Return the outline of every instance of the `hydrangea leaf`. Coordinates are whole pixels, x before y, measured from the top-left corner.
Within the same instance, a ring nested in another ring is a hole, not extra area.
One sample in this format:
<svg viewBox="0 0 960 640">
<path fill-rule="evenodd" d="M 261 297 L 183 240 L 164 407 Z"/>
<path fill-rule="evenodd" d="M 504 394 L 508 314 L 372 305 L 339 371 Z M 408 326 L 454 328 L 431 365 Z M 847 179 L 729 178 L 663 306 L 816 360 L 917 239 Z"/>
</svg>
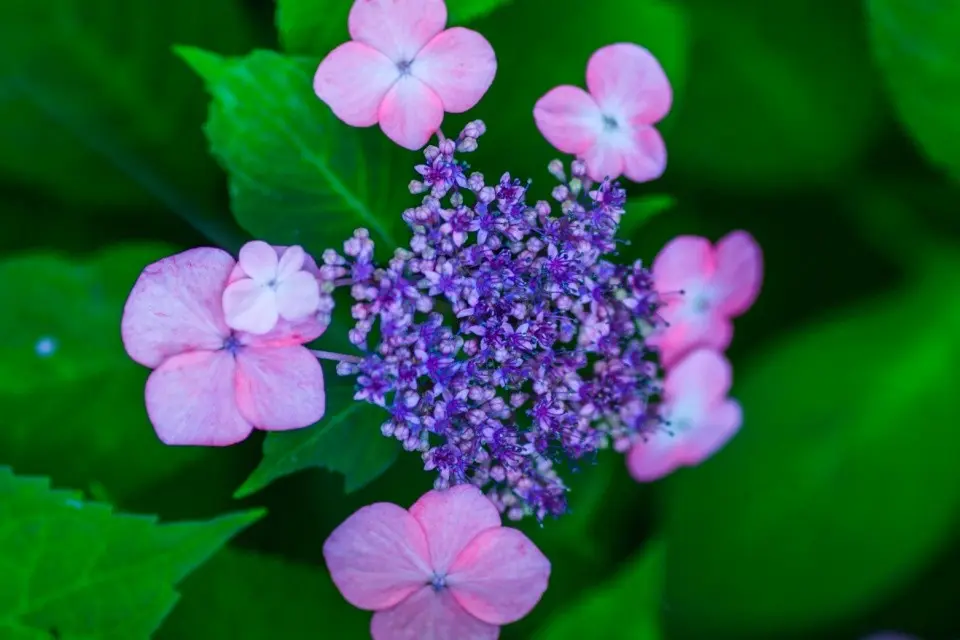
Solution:
<svg viewBox="0 0 960 640">
<path fill-rule="evenodd" d="M 7 424 L 0 432 L 2 460 L 25 472 L 53 471 L 56 483 L 83 487 L 92 480 L 102 483 L 112 497 L 121 498 L 168 475 L 204 454 L 202 449 L 165 447 L 156 437 L 146 415 L 142 396 L 148 370 L 129 360 L 120 341 L 119 322 L 125 300 L 142 267 L 177 250 L 166 245 L 132 245 L 110 248 L 83 261 L 48 252 L 15 255 L 0 262 L 0 331 L 4 337 L 0 344 L 0 398 Z"/>
<path fill-rule="evenodd" d="M 277 0 L 276 22 L 281 44 L 286 52 L 312 56 L 319 58 L 350 38 L 347 28 L 347 19 L 354 0 Z M 489 14 L 499 7 L 508 4 L 512 0 L 447 0 L 448 16 L 448 26 L 464 25 L 474 20 Z"/>
<path fill-rule="evenodd" d="M 5 568 L 0 594 L 0 638 L 96 638 L 100 640 L 127 640 L 150 637 L 178 599 L 174 586 L 236 534 L 265 515 L 262 509 L 227 515 L 205 522 L 158 523 L 155 517 L 113 513 L 108 505 L 83 501 L 77 492 L 51 489 L 46 478 L 15 476 L 9 468 L 0 466 L 0 564 Z"/>
<path fill-rule="evenodd" d="M 378 477 L 395 462 L 400 446 L 396 440 L 382 436 L 378 428 L 389 416 L 384 410 L 367 403 L 353 400 L 353 390 L 341 384 L 328 388 L 328 400 L 327 415 L 317 424 L 304 429 L 268 433 L 263 444 L 263 460 L 235 494 L 236 499 L 245 497 L 262 489 L 274 480 L 308 468 L 324 468 L 344 475 L 344 490 L 349 493 L 361 488 Z M 332 368 L 325 368 L 327 372 L 332 372 Z"/>
<path fill-rule="evenodd" d="M 189 0 L 130 0 L 119 5 L 111 0 L 4 0 L 0 13 L 0 169 L 10 179 L 57 196 L 65 201 L 91 204 L 90 213 L 108 212 L 146 210 L 158 200 L 188 216 L 202 215 L 194 207 L 215 197 L 221 185 L 213 162 L 204 151 L 204 138 L 195 125 L 203 115 L 204 92 L 168 49 L 174 41 L 190 41 L 230 52 L 248 50 L 253 43 L 242 1 L 210 0 L 197 4 Z"/>
<path fill-rule="evenodd" d="M 383 166 L 367 157 L 361 132 L 340 122 L 312 91 L 313 64 L 261 49 L 243 57 L 226 57 L 191 47 L 177 47 L 177 52 L 203 79 L 213 98 L 205 128 L 211 149 L 228 173 L 232 210 L 241 226 L 258 238 L 277 244 L 299 244 L 315 252 L 342 243 L 358 227 L 368 227 L 376 241 L 395 244 L 391 229 L 400 222 L 399 216 L 386 216 L 386 196 L 381 187 Z"/>
<path fill-rule="evenodd" d="M 684 91 L 688 49 L 688 28 L 684 8 L 670 0 L 592 0 L 587 13 L 592 16 L 615 16 L 587 29 L 577 16 L 586 15 L 583 0 L 524 0 L 509 4 L 471 26 L 488 38 L 497 54 L 498 62 L 497 76 L 487 95 L 470 113 L 470 117 L 482 119 L 490 131 L 480 141 L 480 153 L 499 161 L 496 171 L 509 171 L 520 179 L 533 178 L 536 189 L 546 197 L 554 182 L 545 169 L 549 160 L 563 155 L 550 146 L 537 130 L 532 117 L 532 109 L 538 99 L 558 85 L 571 84 L 584 87 L 587 62 L 596 49 L 615 42 L 636 42 L 649 49 L 663 65 L 679 102 Z M 565 16 L 550 22 L 548 28 L 543 25 L 546 15 Z M 663 124 L 668 127 L 674 116 L 669 116 Z"/>
<path fill-rule="evenodd" d="M 701 2 L 689 10 L 695 43 L 690 60 L 690 75 L 696 77 L 678 110 L 674 128 L 666 135 L 670 156 L 667 175 L 727 189 L 773 190 L 811 183 L 832 184 L 856 166 L 883 125 L 882 99 L 872 66 L 860 14 L 860 3 L 839 3 L 829 0 L 771 4 L 765 0 L 738 0 L 733 8 L 729 3 Z"/>
<path fill-rule="evenodd" d="M 157 640 L 180 640 L 184 638 L 202 638 L 206 640 L 262 640 L 275 637 L 285 640 L 314 640 L 321 637 L 334 625 L 337 638 L 360 638 L 369 635 L 369 613 L 355 608 L 344 600 L 322 567 L 290 563 L 275 557 L 226 548 L 186 579 L 181 585 L 182 599 L 156 635 Z"/>
<path fill-rule="evenodd" d="M 653 194 L 644 196 L 629 198 L 625 206 L 626 213 L 622 217 L 619 229 L 619 237 L 627 239 L 636 234 L 639 229 L 652 218 L 671 209 L 676 205 L 676 201 L 672 196 L 664 194 Z"/>
<path fill-rule="evenodd" d="M 904 125 L 933 163 L 950 174 L 956 180 L 960 180 L 960 4 L 954 0 L 868 0 L 867 5 L 874 53 L 884 74 L 894 104 Z"/>
<path fill-rule="evenodd" d="M 496 10 L 512 1 L 513 0 L 447 0 L 448 14 L 448 21 L 449 25 L 463 25 L 483 17 L 487 16 Z"/>
<path fill-rule="evenodd" d="M 741 432 L 722 452 L 697 469 L 680 471 L 671 481 L 667 533 L 669 548 L 666 600 L 684 615 L 672 619 L 695 637 L 719 634 L 734 637 L 774 637 L 803 631 L 871 607 L 929 561 L 951 534 L 960 502 L 960 410 L 954 399 L 954 370 L 960 354 L 960 292 L 957 259 L 937 258 L 924 265 L 923 276 L 907 283 L 903 291 L 838 314 L 789 337 L 783 344 L 766 349 L 758 362 L 737 366 L 733 395 L 742 401 L 745 418 Z M 924 309 L 922 322 L 917 321 L 917 309 Z"/>
<path fill-rule="evenodd" d="M 664 562 L 664 545 L 660 540 L 648 544 L 632 558 L 608 581 L 585 591 L 586 595 L 564 607 L 533 635 L 534 640 L 578 640 L 591 637 L 600 637 L 610 640 L 660 640 L 663 636 L 660 629 L 659 616 L 661 605 L 662 578 Z"/>
</svg>

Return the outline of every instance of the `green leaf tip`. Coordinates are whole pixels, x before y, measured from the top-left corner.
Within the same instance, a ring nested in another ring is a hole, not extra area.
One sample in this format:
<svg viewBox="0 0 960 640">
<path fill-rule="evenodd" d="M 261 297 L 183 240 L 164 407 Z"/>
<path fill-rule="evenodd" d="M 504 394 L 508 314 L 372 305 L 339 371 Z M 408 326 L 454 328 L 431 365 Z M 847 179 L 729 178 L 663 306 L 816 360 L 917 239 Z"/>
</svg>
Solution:
<svg viewBox="0 0 960 640">
<path fill-rule="evenodd" d="M 172 50 L 174 54 L 180 58 L 196 73 L 207 83 L 211 83 L 221 75 L 226 60 L 224 56 L 197 47 L 186 45 L 173 45 Z"/>
</svg>

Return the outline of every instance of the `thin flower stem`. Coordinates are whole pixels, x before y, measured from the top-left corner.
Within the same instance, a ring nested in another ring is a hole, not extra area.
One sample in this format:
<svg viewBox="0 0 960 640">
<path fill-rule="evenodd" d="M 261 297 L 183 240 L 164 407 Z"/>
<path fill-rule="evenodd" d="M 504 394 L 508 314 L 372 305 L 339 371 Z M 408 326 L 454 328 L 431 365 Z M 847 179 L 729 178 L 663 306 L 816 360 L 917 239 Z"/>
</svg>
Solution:
<svg viewBox="0 0 960 640">
<path fill-rule="evenodd" d="M 310 351 L 319 359 L 325 359 L 334 361 L 358 364 L 362 362 L 362 358 L 355 356 L 340 354 L 333 352 L 311 349 Z"/>
</svg>

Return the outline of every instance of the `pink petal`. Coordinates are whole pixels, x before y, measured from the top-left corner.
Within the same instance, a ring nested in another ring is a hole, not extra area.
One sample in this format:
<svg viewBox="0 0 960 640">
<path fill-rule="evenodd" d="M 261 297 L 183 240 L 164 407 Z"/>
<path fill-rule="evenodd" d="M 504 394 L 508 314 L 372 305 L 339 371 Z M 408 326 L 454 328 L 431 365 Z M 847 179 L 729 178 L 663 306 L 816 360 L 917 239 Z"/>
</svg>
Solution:
<svg viewBox="0 0 960 640">
<path fill-rule="evenodd" d="M 683 465 L 694 466 L 700 464 L 722 448 L 738 431 L 742 423 L 742 410 L 740 404 L 733 400 L 725 400 L 719 404 L 712 406 L 706 416 L 703 424 L 697 425 L 687 436 L 686 440 L 678 452 Z"/>
<path fill-rule="evenodd" d="M 652 268 L 655 290 L 662 294 L 674 294 L 690 287 L 691 283 L 705 282 L 712 276 L 715 266 L 714 252 L 711 243 L 706 238 L 695 236 L 678 236 L 665 245 L 655 258 Z"/>
<path fill-rule="evenodd" d="M 602 116 L 593 98 L 582 89 L 573 86 L 565 85 L 554 88 L 538 100 L 534 108 L 534 117 L 537 127 L 549 143 L 562 153 L 580 155 L 595 144 L 602 128 Z"/>
<path fill-rule="evenodd" d="M 319 285 L 315 277 L 305 271 L 300 271 L 288 276 L 279 283 L 276 290 L 276 306 L 280 316 L 289 321 L 294 321 L 303 319 L 317 311 L 320 301 L 320 294 Z"/>
<path fill-rule="evenodd" d="M 500 514 L 491 501 L 474 485 L 458 485 L 445 490 L 433 490 L 426 493 L 410 507 L 410 512 L 418 521 L 425 531 L 430 551 L 432 569 L 443 575 L 457 556 L 475 537 L 484 531 L 501 526 Z"/>
<path fill-rule="evenodd" d="M 694 398 L 701 406 L 709 407 L 720 402 L 729 392 L 732 382 L 732 368 L 728 360 L 718 352 L 707 349 L 699 349 L 685 357 L 668 372 L 664 381 L 664 391 L 667 403 L 685 401 L 689 398 Z"/>
<path fill-rule="evenodd" d="M 327 322 L 321 322 L 316 313 L 300 320 L 291 321 L 280 318 L 273 330 L 261 335 L 242 333 L 238 335 L 242 344 L 257 347 L 273 348 L 303 345 L 312 341 L 324 333 L 328 326 Z"/>
<path fill-rule="evenodd" d="M 591 57 L 587 66 L 587 87 L 604 113 L 621 117 L 632 124 L 655 124 L 669 112 L 672 101 L 672 90 L 662 66 L 649 51 L 635 44 L 621 43 L 599 48 Z"/>
<path fill-rule="evenodd" d="M 277 271 L 277 279 L 282 280 L 301 270 L 305 263 L 306 255 L 302 247 L 295 245 L 286 248 L 280 256 Z"/>
<path fill-rule="evenodd" d="M 221 294 L 235 262 L 229 254 L 219 249 L 209 248 L 196 248 L 163 259 L 146 267 L 135 284 L 126 303 L 121 323 L 121 334 L 126 351 L 133 360 L 148 367 L 155 368 L 170 356 L 195 350 L 218 350 L 230 332 L 224 321 L 221 303 Z"/>
<path fill-rule="evenodd" d="M 350 126 L 367 127 L 377 123 L 379 107 L 388 90 L 400 76 L 400 72 L 394 62 L 374 48 L 358 42 L 346 42 L 330 52 L 320 64 L 314 76 L 313 83 L 315 94 L 326 103 L 337 117 Z"/>
<path fill-rule="evenodd" d="M 200 351 L 173 356 L 152 372 L 147 381 L 145 396 L 147 413 L 161 441 L 169 445 L 228 446 L 248 438 L 253 428 L 240 413 L 236 405 L 234 390 L 234 378 L 235 364 L 233 356 L 225 350 L 215 351 Z"/>
<path fill-rule="evenodd" d="M 423 587 L 408 598 L 390 609 L 379 611 L 373 615 L 371 622 L 371 633 L 373 640 L 492 640 L 499 638 L 499 627 L 483 622 L 466 612 L 457 602 L 448 589 L 437 591 L 430 587 Z"/>
<path fill-rule="evenodd" d="M 623 154 L 624 168 L 624 175 L 633 182 L 641 183 L 654 180 L 662 176 L 666 167 L 667 157 L 665 143 L 657 130 L 649 126 L 639 125 L 633 136 L 633 146 Z"/>
<path fill-rule="evenodd" d="M 271 245 L 261 241 L 252 241 L 247 243 L 240 249 L 238 263 L 245 273 L 255 281 L 266 284 L 277 278 L 278 256 L 276 251 Z"/>
<path fill-rule="evenodd" d="M 415 150 L 422 148 L 439 128 L 443 119 L 443 106 L 437 94 L 420 80 L 410 75 L 405 75 L 390 88 L 380 105 L 379 120 L 381 128 L 388 138 L 405 148 Z"/>
<path fill-rule="evenodd" d="M 355 0 L 348 17 L 348 28 L 352 39 L 366 44 L 378 50 L 396 63 L 412 61 L 420 50 L 436 35 L 444 29 L 448 17 L 444 0 Z"/>
<path fill-rule="evenodd" d="M 325 410 L 325 395 L 322 368 L 315 356 L 307 349 L 297 346 L 269 348 L 247 346 L 240 349 L 237 356 L 236 397 L 240 412 L 257 428 L 267 430 L 284 430 L 301 428 L 314 424 L 322 418 Z"/>
<path fill-rule="evenodd" d="M 663 431 L 659 431 L 650 435 L 646 440 L 642 440 L 635 443 L 628 453 L 626 460 L 629 473 L 638 482 L 652 482 L 668 475 L 682 465 L 682 454 L 679 448 L 678 436 Z"/>
<path fill-rule="evenodd" d="M 466 611 L 485 622 L 499 625 L 511 623 L 527 615 L 539 601 L 547 586 L 551 568 L 549 561 L 527 537 L 516 529 L 508 528 L 488 529 L 472 540 L 457 558 L 451 567 L 447 582 L 453 595 Z"/>
<path fill-rule="evenodd" d="M 750 308 L 756 299 L 761 287 L 763 272 L 762 251 L 753 237 L 745 231 L 735 231 L 720 239 L 716 246 L 716 271 L 713 278 L 714 285 L 721 292 L 718 307 L 720 311 L 730 317 L 738 316 Z"/>
<path fill-rule="evenodd" d="M 598 182 L 607 178 L 614 180 L 623 173 L 624 165 L 623 151 L 619 147 L 619 145 L 611 144 L 606 136 L 600 136 L 597 143 L 581 154 L 587 166 L 587 174 L 593 180 Z"/>
<path fill-rule="evenodd" d="M 733 338 L 733 325 L 727 318 L 711 309 L 701 313 L 691 309 L 691 303 L 687 296 L 674 295 L 666 296 L 667 304 L 657 311 L 667 326 L 648 339 L 648 343 L 659 348 L 661 361 L 664 366 L 669 368 L 696 348 L 708 348 L 721 351 L 728 347 Z"/>
<path fill-rule="evenodd" d="M 279 318 L 276 295 L 274 291 L 264 284 L 249 278 L 245 278 L 229 284 L 223 291 L 222 300 L 225 317 L 227 325 L 235 330 L 249 332 L 255 334 L 265 334 L 274 328 Z"/>
<path fill-rule="evenodd" d="M 319 278 L 320 272 L 313 257 L 306 253 L 304 253 L 303 265 L 299 268 Z M 248 278 L 248 274 L 237 264 L 230 274 L 228 284 L 241 279 Z M 278 268 L 281 256 L 285 254 L 290 247 L 277 245 L 272 247 L 277 256 Z"/>
<path fill-rule="evenodd" d="M 334 530 L 324 543 L 323 554 L 334 583 L 349 603 L 362 609 L 376 610 L 392 607 L 423 587 L 433 577 L 429 566 L 427 544 L 422 528 L 408 512 L 396 505 L 387 503 L 376 503 L 359 509 Z"/>
<path fill-rule="evenodd" d="M 438 34 L 417 54 L 411 72 L 431 88 L 439 97 L 445 111 L 452 113 L 462 113 L 474 107 L 490 87 L 496 74 L 497 62 L 493 48 L 485 38 L 475 31 L 455 26 Z"/>
</svg>

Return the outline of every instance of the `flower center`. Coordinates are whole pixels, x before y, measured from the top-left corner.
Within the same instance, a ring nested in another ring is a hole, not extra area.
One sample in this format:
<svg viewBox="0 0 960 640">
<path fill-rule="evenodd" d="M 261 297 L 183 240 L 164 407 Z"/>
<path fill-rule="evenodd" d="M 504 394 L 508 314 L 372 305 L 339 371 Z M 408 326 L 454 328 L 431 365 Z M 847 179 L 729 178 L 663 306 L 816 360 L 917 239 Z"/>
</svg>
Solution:
<svg viewBox="0 0 960 640">
<path fill-rule="evenodd" d="M 691 302 L 691 307 L 694 312 L 698 314 L 704 314 L 708 312 L 711 306 L 710 298 L 704 294 L 700 294 L 695 296 Z"/>
<path fill-rule="evenodd" d="M 224 342 L 222 349 L 227 351 L 232 355 L 236 355 L 242 346 L 239 340 L 234 333 L 231 333 Z"/>
<path fill-rule="evenodd" d="M 397 63 L 396 62 L 396 66 L 402 76 L 409 75 L 412 61 L 408 60 L 404 60 Z"/>
<path fill-rule="evenodd" d="M 446 580 L 444 575 L 434 574 L 433 578 L 429 583 L 435 592 L 439 592 L 444 589 L 445 589 L 447 585 Z"/>
<path fill-rule="evenodd" d="M 612 117 L 607 115 L 603 115 L 602 119 L 605 131 L 615 131 L 619 129 L 619 124 L 617 120 Z"/>
</svg>

